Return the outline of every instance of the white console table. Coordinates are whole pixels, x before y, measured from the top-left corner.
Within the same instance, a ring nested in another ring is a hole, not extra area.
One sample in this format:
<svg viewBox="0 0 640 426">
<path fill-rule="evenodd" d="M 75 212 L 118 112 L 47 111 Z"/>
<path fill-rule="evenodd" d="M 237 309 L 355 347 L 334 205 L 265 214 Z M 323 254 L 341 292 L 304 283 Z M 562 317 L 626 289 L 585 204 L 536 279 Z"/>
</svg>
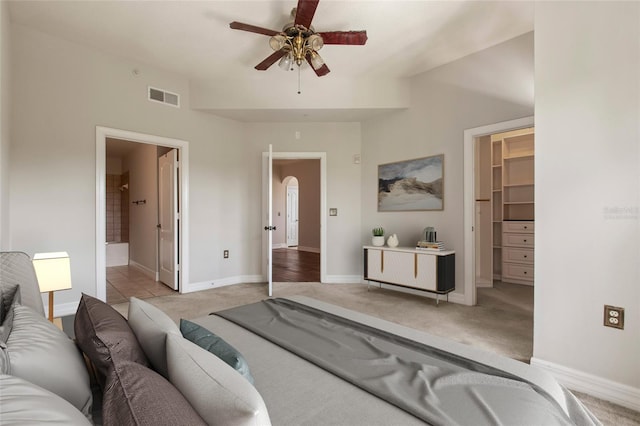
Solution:
<svg viewBox="0 0 640 426">
<path fill-rule="evenodd" d="M 436 303 L 440 302 L 437 295 L 447 294 L 455 289 L 455 252 L 450 250 L 446 251 L 430 251 L 404 247 L 392 248 L 388 247 L 364 246 L 364 280 L 399 286 L 430 292 L 436 294 Z"/>
</svg>

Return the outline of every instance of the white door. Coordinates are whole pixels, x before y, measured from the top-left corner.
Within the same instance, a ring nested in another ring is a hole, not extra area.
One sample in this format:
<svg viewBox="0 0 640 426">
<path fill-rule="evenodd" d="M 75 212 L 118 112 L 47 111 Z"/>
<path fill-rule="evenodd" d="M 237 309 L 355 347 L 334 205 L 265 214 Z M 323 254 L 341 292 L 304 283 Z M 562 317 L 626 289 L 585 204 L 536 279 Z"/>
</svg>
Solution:
<svg viewBox="0 0 640 426">
<path fill-rule="evenodd" d="M 291 247 L 298 246 L 298 226 L 299 222 L 298 211 L 298 187 L 292 186 L 287 186 L 287 238 L 287 246 Z"/>
<path fill-rule="evenodd" d="M 263 271 L 267 277 L 268 287 L 268 296 L 272 297 L 272 241 L 273 237 L 272 233 L 276 229 L 273 225 L 273 219 L 272 215 L 273 201 L 272 181 L 273 171 L 273 159 L 272 146 L 270 143 L 268 153 L 263 153 L 263 214 L 263 236 L 262 240 L 263 244 L 263 259 L 267 259 Z"/>
<path fill-rule="evenodd" d="M 159 278 L 161 282 L 174 290 L 178 290 L 179 281 L 178 278 L 178 248 L 177 239 L 179 214 L 178 210 L 177 177 L 178 162 L 176 149 L 173 149 L 158 159 L 158 169 L 159 177 L 158 181 L 159 193 L 159 222 L 158 226 L 159 240 Z"/>
</svg>

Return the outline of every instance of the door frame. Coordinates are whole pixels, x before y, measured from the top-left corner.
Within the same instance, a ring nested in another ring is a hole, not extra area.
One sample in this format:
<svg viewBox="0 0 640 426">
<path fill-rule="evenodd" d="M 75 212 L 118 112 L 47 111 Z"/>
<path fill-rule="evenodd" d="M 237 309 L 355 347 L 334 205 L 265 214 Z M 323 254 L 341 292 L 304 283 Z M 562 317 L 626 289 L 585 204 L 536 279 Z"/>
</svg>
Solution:
<svg viewBox="0 0 640 426">
<path fill-rule="evenodd" d="M 534 116 L 529 116 L 523 118 L 501 122 L 484 126 L 468 129 L 464 131 L 464 260 L 464 304 L 472 306 L 477 304 L 477 298 L 475 276 L 475 193 L 474 195 L 476 173 L 475 166 L 475 142 L 478 137 L 534 126 Z"/>
<path fill-rule="evenodd" d="M 326 152 L 278 152 L 274 151 L 272 154 L 272 159 L 288 159 L 292 160 L 301 159 L 305 160 L 320 159 L 320 255 L 320 279 L 321 283 L 326 283 L 327 255 L 327 230 L 326 203 L 326 182 L 327 178 L 326 173 Z M 264 260 L 265 252 L 262 253 L 263 261 L 263 276 L 266 276 L 267 264 Z M 262 206 L 262 217 L 266 218 L 268 213 L 264 209 L 267 207 L 263 201 Z M 268 160 L 269 152 L 262 152 L 262 158 Z M 262 178 L 268 173 L 263 168 Z M 267 161 L 263 161 L 263 167 L 264 168 Z M 266 249 L 271 250 L 271 246 Z M 263 241 L 263 248 L 265 246 Z"/>
<path fill-rule="evenodd" d="M 189 146 L 188 141 L 100 126 L 96 126 L 96 226 L 95 230 L 96 234 L 96 298 L 106 302 L 106 248 L 105 244 L 106 238 L 106 138 L 122 139 L 133 142 L 173 148 L 178 149 L 180 165 L 178 169 L 179 189 L 180 193 L 179 202 L 180 219 L 178 240 L 179 254 L 177 261 L 179 265 L 179 293 L 186 292 L 189 281 L 189 214 L 188 210 L 189 202 Z"/>
</svg>

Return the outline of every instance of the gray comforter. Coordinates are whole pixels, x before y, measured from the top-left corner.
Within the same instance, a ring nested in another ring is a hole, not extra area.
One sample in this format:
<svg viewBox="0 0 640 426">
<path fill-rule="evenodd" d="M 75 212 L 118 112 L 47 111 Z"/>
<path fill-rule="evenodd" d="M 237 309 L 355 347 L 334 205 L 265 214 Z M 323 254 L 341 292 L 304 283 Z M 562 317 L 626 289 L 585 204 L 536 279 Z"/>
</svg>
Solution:
<svg viewBox="0 0 640 426">
<path fill-rule="evenodd" d="M 563 388 L 549 375 L 525 364 L 369 316 L 304 297 L 289 298 L 332 314 L 350 318 L 379 330 L 384 330 L 412 341 L 426 344 L 440 350 L 502 372 L 487 382 L 478 379 L 486 373 L 472 370 L 466 373 L 448 365 L 439 355 L 432 357 L 444 368 L 451 368 L 448 373 L 443 373 L 436 379 L 413 388 L 410 380 L 410 394 L 416 389 L 432 403 L 433 407 L 424 409 L 430 423 L 463 424 L 474 425 L 482 423 L 489 424 L 542 424 L 565 424 L 570 423 L 589 425 L 599 423 L 580 403 L 576 398 Z M 385 402 L 364 389 L 336 376 L 246 329 L 217 316 L 209 316 L 195 321 L 215 332 L 241 351 L 248 361 L 256 381 L 256 387 L 263 397 L 274 425 L 401 425 L 422 424 L 426 421 L 396 406 L 395 402 Z M 493 389 L 495 384 L 507 384 L 508 394 L 521 393 L 527 397 L 511 403 L 503 403 L 504 393 L 488 391 L 479 400 L 471 390 L 460 396 L 460 378 L 471 388 Z M 396 367 L 386 368 L 384 362 L 375 368 L 386 373 L 376 377 L 370 377 L 371 381 L 402 380 L 394 376 Z M 424 373 L 419 369 L 415 380 L 425 382 Z M 531 409 L 527 398 L 532 398 L 539 408 Z M 531 410 L 536 417 L 525 418 Z M 391 394 L 399 394 L 392 384 Z M 497 417 L 493 407 L 499 407 Z M 421 399 L 410 396 L 414 402 Z"/>
<path fill-rule="evenodd" d="M 467 358 L 423 344 L 289 300 L 271 299 L 215 313 L 246 328 L 334 374 L 433 425 L 512 425 L 516 424 L 539 425 L 571 425 L 572 421 L 559 404 L 541 388 L 514 375 Z"/>
</svg>

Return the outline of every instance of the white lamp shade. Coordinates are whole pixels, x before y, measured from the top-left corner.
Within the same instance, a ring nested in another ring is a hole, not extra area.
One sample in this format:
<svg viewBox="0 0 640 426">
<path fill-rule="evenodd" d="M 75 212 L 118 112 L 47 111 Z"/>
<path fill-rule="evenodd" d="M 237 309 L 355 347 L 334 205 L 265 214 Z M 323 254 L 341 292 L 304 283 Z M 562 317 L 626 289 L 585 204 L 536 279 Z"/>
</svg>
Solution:
<svg viewBox="0 0 640 426">
<path fill-rule="evenodd" d="M 65 252 L 57 252 L 53 253 L 39 253 L 34 255 L 33 264 L 41 292 L 46 292 L 70 289 L 72 288 L 71 282 L 70 261 L 68 254 Z"/>
</svg>

